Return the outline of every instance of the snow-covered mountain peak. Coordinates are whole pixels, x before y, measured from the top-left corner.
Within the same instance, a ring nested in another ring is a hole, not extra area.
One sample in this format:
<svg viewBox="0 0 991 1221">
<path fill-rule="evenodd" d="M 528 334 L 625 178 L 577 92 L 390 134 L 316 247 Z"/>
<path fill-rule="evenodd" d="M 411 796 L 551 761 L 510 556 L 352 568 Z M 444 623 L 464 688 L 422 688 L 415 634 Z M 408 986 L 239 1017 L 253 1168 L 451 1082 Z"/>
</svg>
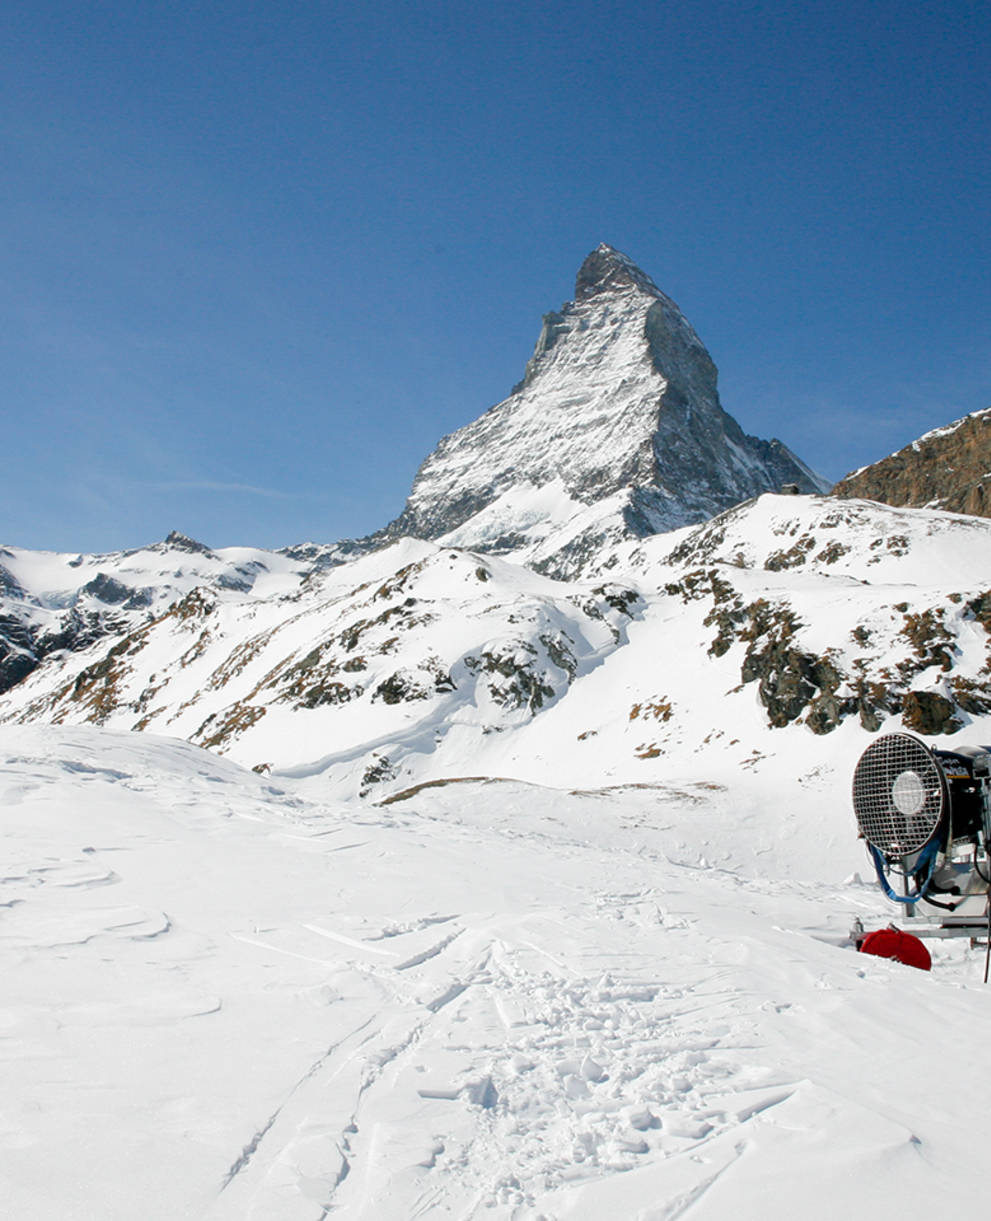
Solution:
<svg viewBox="0 0 991 1221">
<path fill-rule="evenodd" d="M 826 485 L 781 444 L 747 436 L 719 404 L 716 366 L 680 308 L 627 256 L 604 244 L 587 256 L 578 274 L 575 300 L 544 316 L 542 329 L 523 378 L 508 398 L 465 427 L 444 438 L 420 468 L 403 513 L 381 535 L 387 539 L 408 534 L 506 554 L 560 576 L 576 576 L 603 545 L 696 523 L 757 494 L 794 482 L 804 491 L 825 490 Z"/>
<path fill-rule="evenodd" d="M 89 648 L 101 641 L 111 640 L 166 613 L 170 606 L 199 588 L 220 602 L 291 595 L 308 574 L 321 566 L 316 560 L 241 546 L 214 550 L 174 531 L 163 541 L 123 552 L 91 555 L 30 551 L 15 547 L 0 548 L 0 693 L 21 681 L 48 657 Z"/>
</svg>

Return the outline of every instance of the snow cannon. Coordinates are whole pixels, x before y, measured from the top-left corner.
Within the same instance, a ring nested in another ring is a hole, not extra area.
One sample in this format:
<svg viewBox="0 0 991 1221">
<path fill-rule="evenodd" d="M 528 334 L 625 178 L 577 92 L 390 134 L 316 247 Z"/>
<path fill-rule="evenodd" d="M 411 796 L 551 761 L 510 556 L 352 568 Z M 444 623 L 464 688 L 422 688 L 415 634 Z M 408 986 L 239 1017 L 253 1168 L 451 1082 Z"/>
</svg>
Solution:
<svg viewBox="0 0 991 1221">
<path fill-rule="evenodd" d="M 934 750 L 910 734 L 894 733 L 877 738 L 861 756 L 853 776 L 852 797 L 860 835 L 865 841 L 880 884 L 889 899 L 903 907 L 906 918 L 934 926 L 919 934 L 940 937 L 985 934 L 991 925 L 991 859 L 991 747 L 959 746 L 951 750 Z"/>
</svg>

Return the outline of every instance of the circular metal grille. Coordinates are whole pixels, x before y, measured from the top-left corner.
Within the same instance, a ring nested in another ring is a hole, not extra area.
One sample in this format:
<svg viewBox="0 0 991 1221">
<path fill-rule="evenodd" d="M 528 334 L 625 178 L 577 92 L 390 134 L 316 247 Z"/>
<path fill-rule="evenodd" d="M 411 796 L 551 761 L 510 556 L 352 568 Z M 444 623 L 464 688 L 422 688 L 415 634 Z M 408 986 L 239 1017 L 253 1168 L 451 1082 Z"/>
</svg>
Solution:
<svg viewBox="0 0 991 1221">
<path fill-rule="evenodd" d="M 855 770 L 853 781 L 853 804 L 860 830 L 866 839 L 886 856 L 904 856 L 919 850 L 934 836 L 947 802 L 946 784 L 942 770 L 929 749 L 916 738 L 905 734 L 892 734 L 879 737 L 862 755 Z"/>
</svg>

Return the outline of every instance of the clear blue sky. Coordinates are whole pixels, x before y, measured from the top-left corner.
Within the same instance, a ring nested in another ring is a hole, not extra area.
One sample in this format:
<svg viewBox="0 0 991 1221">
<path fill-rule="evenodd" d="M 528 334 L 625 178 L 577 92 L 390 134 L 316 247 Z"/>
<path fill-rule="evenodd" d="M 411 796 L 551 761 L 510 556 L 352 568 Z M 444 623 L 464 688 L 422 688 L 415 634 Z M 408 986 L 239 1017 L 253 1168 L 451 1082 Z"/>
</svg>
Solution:
<svg viewBox="0 0 991 1221">
<path fill-rule="evenodd" d="M 0 84 L 0 363 L 4 409 L 0 541 L 57 550 L 109 550 L 156 540 L 175 527 L 215 546 L 333 540 L 373 531 L 399 512 L 417 466 L 440 438 L 504 397 L 521 374 L 546 312 L 571 297 L 578 264 L 602 240 L 627 252 L 680 304 L 719 365 L 722 403 L 751 434 L 778 437 L 832 479 L 955 417 L 991 404 L 991 106 L 991 10 L 985 3 L 841 0 L 819 5 L 712 0 L 680 3 L 426 3 L 62 2 L 8 0 L 0 24 L 4 53 Z"/>
</svg>

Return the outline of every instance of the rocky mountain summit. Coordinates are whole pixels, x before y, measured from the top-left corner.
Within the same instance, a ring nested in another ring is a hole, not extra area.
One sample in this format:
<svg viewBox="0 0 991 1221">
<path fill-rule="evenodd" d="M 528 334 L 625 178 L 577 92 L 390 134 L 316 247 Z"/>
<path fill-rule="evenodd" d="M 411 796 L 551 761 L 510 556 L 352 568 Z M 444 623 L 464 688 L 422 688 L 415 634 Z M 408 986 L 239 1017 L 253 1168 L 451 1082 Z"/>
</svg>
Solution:
<svg viewBox="0 0 991 1221">
<path fill-rule="evenodd" d="M 741 501 L 791 482 L 804 492 L 826 491 L 827 485 L 781 443 L 749 437 L 719 404 L 716 366 L 681 310 L 625 255 L 603 243 L 585 259 L 577 275 L 574 301 L 547 315 L 524 376 L 508 398 L 465 427 L 444 438 L 420 468 L 403 513 L 382 532 L 386 541 L 409 535 L 508 556 L 556 576 L 573 576 L 605 544 L 701 522 Z"/>
<path fill-rule="evenodd" d="M 991 407 L 968 415 L 944 427 L 933 430 L 882 460 L 847 476 L 834 487 L 835 496 L 869 499 L 897 506 L 927 507 L 991 518 Z"/>
</svg>

